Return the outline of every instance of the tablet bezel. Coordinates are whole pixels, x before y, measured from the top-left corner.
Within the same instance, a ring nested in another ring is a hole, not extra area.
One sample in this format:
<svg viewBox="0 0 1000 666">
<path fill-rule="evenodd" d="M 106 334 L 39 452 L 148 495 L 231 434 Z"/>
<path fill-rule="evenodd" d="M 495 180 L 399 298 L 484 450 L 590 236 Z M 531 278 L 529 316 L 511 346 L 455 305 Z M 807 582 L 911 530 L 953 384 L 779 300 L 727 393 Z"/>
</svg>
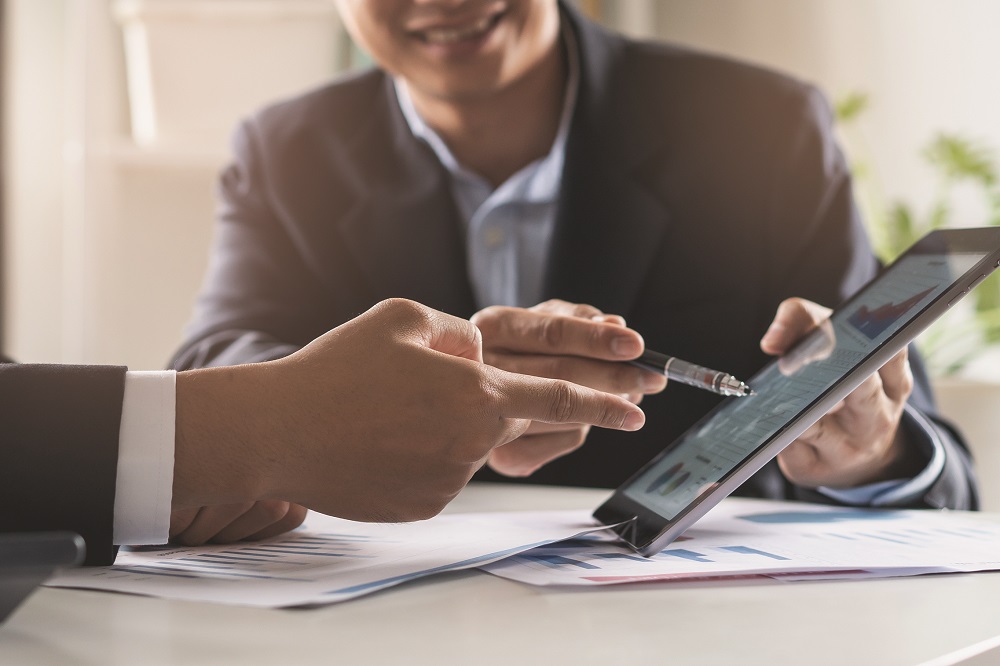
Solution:
<svg viewBox="0 0 1000 666">
<path fill-rule="evenodd" d="M 967 271 L 954 279 L 951 285 L 918 312 L 898 330 L 877 346 L 857 365 L 789 421 L 786 427 L 774 435 L 730 472 L 712 489 L 700 495 L 672 519 L 668 519 L 626 495 L 625 490 L 670 451 L 715 415 L 725 404 L 713 409 L 622 484 L 606 502 L 596 509 L 593 515 L 598 521 L 609 526 L 627 543 L 639 553 L 649 556 L 660 551 L 725 497 L 729 495 L 849 394 L 1000 265 L 1000 228 L 979 228 L 938 230 L 924 236 L 888 267 L 838 307 L 838 311 L 850 308 L 863 294 L 904 257 L 922 254 L 981 253 L 985 257 Z"/>
</svg>

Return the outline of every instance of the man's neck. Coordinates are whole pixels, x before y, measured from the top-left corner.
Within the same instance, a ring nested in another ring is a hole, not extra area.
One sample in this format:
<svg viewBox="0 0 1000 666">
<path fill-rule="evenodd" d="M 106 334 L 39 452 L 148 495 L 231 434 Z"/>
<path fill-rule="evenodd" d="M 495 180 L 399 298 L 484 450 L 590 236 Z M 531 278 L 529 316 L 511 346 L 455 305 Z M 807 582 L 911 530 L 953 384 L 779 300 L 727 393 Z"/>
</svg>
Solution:
<svg viewBox="0 0 1000 666">
<path fill-rule="evenodd" d="M 557 134 L 562 113 L 568 73 L 567 59 L 562 41 L 556 40 L 546 57 L 528 74 L 504 89 L 486 96 L 459 100 L 435 98 L 410 88 L 414 106 L 423 119 L 445 142 L 459 163 L 483 177 L 496 187 L 522 168 L 548 154 Z"/>
</svg>

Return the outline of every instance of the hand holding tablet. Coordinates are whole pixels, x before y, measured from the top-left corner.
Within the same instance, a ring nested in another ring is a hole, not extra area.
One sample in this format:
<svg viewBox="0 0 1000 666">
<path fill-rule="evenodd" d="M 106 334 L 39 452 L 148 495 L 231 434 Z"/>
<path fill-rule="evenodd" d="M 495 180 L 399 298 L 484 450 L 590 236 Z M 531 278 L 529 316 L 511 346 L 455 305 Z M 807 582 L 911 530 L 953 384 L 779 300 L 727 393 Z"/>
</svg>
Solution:
<svg viewBox="0 0 1000 666">
<path fill-rule="evenodd" d="M 792 362 L 772 361 L 747 382 L 758 394 L 722 403 L 621 486 L 593 515 L 609 526 L 638 551 L 648 556 L 660 550 L 794 441 L 904 349 L 908 343 L 1000 264 L 1000 228 L 939 230 L 924 237 L 882 273 L 831 314 L 827 324 L 821 324 L 785 354 Z"/>
<path fill-rule="evenodd" d="M 778 455 L 777 462 L 784 476 L 795 485 L 809 488 L 846 489 L 886 481 L 914 478 L 928 462 L 919 452 L 922 448 L 900 424 L 905 406 L 913 388 L 913 377 L 909 364 L 907 348 L 903 347 L 894 357 L 832 408 Z M 836 349 L 836 333 L 829 318 L 831 310 L 817 304 L 793 297 L 780 304 L 774 322 L 761 342 L 762 351 L 777 357 L 779 371 L 786 376 L 794 376 L 807 365 L 827 359 Z M 822 334 L 810 336 L 810 344 L 795 346 L 796 342 L 814 331 Z"/>
</svg>

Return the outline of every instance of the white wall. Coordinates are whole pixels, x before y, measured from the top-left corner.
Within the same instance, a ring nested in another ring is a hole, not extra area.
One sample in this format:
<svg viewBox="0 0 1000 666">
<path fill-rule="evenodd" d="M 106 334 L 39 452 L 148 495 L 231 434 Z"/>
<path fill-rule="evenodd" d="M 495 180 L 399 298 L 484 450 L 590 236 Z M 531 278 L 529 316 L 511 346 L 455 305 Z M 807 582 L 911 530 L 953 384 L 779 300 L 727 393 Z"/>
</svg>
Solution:
<svg viewBox="0 0 1000 666">
<path fill-rule="evenodd" d="M 226 159 L 228 137 L 241 116 L 251 113 L 260 103 L 329 78 L 335 72 L 339 33 L 333 36 L 332 7 L 326 0 L 232 0 L 210 3 L 193 0 L 147 0 L 139 6 L 158 23 L 148 42 L 169 47 L 154 59 L 153 83 L 160 102 L 161 136 L 146 136 L 141 144 L 132 140 L 121 27 L 114 18 L 115 0 L 8 0 L 7 40 L 8 48 L 7 170 L 5 347 L 18 360 L 125 364 L 136 369 L 162 368 L 179 342 L 206 267 L 213 225 L 215 181 Z M 167 109 L 203 109 L 169 125 Z M 226 86 L 246 83 L 239 96 Z M 199 123 L 193 132 L 184 131 L 192 119 Z"/>
<path fill-rule="evenodd" d="M 127 147 L 127 106 L 120 32 L 112 19 L 108 0 L 9 0 L 7 25 L 8 67 L 7 165 L 5 350 L 21 361 L 119 363 L 138 368 L 161 368 L 178 341 L 203 272 L 210 238 L 214 165 L 180 168 L 154 159 L 133 161 Z"/>
<path fill-rule="evenodd" d="M 4 60 L 7 64 L 4 142 L 6 147 L 5 220 L 5 338 L 9 349 L 25 360 L 65 360 L 62 347 L 63 227 L 64 200 L 61 179 L 65 133 L 63 113 L 68 11 L 68 0 L 7 0 Z M 31 70 L 20 64 L 31 62 Z"/>
<path fill-rule="evenodd" d="M 658 3 L 658 36 L 756 61 L 814 82 L 835 99 L 855 90 L 870 93 L 873 103 L 860 125 L 865 145 L 849 144 L 857 152 L 868 152 L 887 201 L 899 198 L 926 206 L 937 182 L 918 154 L 936 132 L 947 131 L 985 140 L 1000 151 L 1000 39 L 996 38 L 1000 20 L 1000 3 L 995 0 L 671 0 Z M 968 193 L 959 193 L 959 222 L 964 227 L 983 223 L 983 205 Z"/>
</svg>

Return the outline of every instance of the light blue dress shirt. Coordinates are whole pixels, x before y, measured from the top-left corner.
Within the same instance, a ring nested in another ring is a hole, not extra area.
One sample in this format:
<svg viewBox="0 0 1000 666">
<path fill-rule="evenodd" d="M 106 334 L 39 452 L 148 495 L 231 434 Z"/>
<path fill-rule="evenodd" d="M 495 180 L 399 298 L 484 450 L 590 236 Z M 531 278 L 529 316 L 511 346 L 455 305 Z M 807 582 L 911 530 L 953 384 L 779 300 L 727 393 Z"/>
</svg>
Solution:
<svg viewBox="0 0 1000 666">
<path fill-rule="evenodd" d="M 461 219 L 466 229 L 468 266 L 474 295 L 479 308 L 495 305 L 529 307 L 540 302 L 556 216 L 556 209 L 565 155 L 565 146 L 579 82 L 579 68 L 573 36 L 564 30 L 568 64 L 568 79 L 560 122 L 553 145 L 546 156 L 525 166 L 494 190 L 488 181 L 460 164 L 440 136 L 424 122 L 415 108 L 404 81 L 395 79 L 395 89 L 402 112 L 413 134 L 428 143 L 451 177 L 451 189 Z"/>
</svg>

